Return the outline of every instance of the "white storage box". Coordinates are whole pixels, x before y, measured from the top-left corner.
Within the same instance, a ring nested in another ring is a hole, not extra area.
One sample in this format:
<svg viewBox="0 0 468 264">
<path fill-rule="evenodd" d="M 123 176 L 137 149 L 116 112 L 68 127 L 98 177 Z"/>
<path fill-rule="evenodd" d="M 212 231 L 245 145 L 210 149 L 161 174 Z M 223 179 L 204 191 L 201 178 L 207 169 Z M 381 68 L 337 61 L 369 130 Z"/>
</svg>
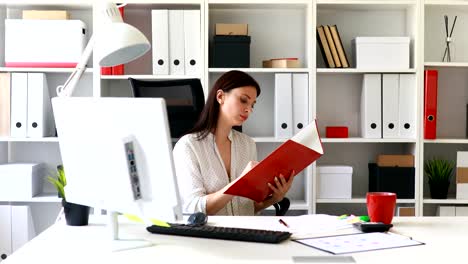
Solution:
<svg viewBox="0 0 468 264">
<path fill-rule="evenodd" d="M 437 216 L 455 216 L 456 214 L 456 210 L 455 206 L 438 206 L 437 211 Z"/>
<path fill-rule="evenodd" d="M 466 151 L 457 151 L 457 160 L 456 167 L 468 167 L 468 152 Z"/>
<path fill-rule="evenodd" d="M 33 163 L 13 163 L 9 164 L 4 164 L 0 165 L 0 201 L 11 201 L 29 199 L 40 193 L 43 187 L 44 177 L 46 172 L 43 164 Z"/>
<path fill-rule="evenodd" d="M 334 199 L 338 198 L 347 199 L 352 198 L 352 176 L 353 168 L 350 166 L 317 166 L 318 194 L 318 198 L 329 199 Z"/>
<path fill-rule="evenodd" d="M 410 65 L 410 37 L 356 37 L 352 42 L 354 53 L 354 60 L 358 69 L 373 69 L 377 68 L 386 69 L 409 69 Z"/>
<path fill-rule="evenodd" d="M 81 20 L 37 20 L 5 19 L 5 66 L 10 67 L 52 67 L 73 68 L 78 63 L 84 49 L 86 40 L 86 26 Z"/>
</svg>

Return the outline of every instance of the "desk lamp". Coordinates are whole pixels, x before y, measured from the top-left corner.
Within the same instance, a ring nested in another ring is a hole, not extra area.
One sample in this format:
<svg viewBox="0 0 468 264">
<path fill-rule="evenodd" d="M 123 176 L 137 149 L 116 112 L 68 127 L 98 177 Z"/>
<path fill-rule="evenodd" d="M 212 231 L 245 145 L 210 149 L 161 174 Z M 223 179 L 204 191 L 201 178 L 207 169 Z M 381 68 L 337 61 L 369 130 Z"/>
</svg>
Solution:
<svg viewBox="0 0 468 264">
<path fill-rule="evenodd" d="M 113 3 L 103 3 L 99 8 L 99 15 L 100 23 L 97 34 L 92 35 L 82 55 L 80 60 L 72 73 L 63 85 L 58 86 L 56 90 L 58 96 L 63 97 L 72 96 L 78 82 L 86 68 L 86 64 L 89 59 L 96 43 L 96 50 L 99 61 L 99 65 L 105 67 L 113 66 L 126 63 L 132 61 L 146 53 L 150 48 L 150 43 L 143 33 L 131 25 L 124 23 L 117 6 Z M 97 40 L 95 40 L 95 35 L 97 35 Z"/>
</svg>

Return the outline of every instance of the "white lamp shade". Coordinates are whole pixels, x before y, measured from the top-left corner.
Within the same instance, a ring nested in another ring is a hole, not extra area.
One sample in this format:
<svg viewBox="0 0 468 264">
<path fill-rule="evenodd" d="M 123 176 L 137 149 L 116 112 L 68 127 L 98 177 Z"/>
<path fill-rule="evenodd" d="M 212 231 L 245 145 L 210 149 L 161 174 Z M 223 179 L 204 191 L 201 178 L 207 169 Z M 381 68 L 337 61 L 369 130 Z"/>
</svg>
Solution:
<svg viewBox="0 0 468 264">
<path fill-rule="evenodd" d="M 96 48 L 100 66 L 108 67 L 126 63 L 131 61 L 143 55 L 149 50 L 151 46 L 147 38 L 137 29 L 131 25 L 122 22 L 120 23 L 106 23 L 100 32 Z"/>
</svg>

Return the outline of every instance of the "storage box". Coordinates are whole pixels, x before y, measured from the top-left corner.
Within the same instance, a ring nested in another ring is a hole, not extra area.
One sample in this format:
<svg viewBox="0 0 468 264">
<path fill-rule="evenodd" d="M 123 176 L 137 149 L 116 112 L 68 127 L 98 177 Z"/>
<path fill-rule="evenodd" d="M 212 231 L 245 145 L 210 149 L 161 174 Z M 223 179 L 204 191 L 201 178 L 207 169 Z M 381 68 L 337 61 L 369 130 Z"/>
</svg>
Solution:
<svg viewBox="0 0 468 264">
<path fill-rule="evenodd" d="M 38 19 L 61 20 L 65 20 L 70 19 L 70 15 L 69 15 L 68 11 L 64 10 L 23 10 L 22 14 L 22 18 L 25 19 Z"/>
<path fill-rule="evenodd" d="M 356 64 L 356 68 L 367 69 L 383 68 L 386 69 L 409 69 L 410 65 L 410 37 L 356 37 L 352 42 L 354 53 L 354 60 Z"/>
<path fill-rule="evenodd" d="M 456 214 L 456 210 L 455 206 L 438 206 L 436 215 L 439 216 L 455 216 Z"/>
<path fill-rule="evenodd" d="M 275 59 L 265 60 L 262 62 L 263 68 L 299 68 L 301 64 L 300 65 L 300 61 L 296 58 L 292 59 Z"/>
<path fill-rule="evenodd" d="M 214 36 L 213 41 L 213 50 L 212 63 L 211 67 L 224 68 L 250 68 L 250 44 L 251 40 L 250 36 Z"/>
<path fill-rule="evenodd" d="M 414 155 L 378 155 L 377 160 L 377 165 L 380 167 L 414 167 Z"/>
<path fill-rule="evenodd" d="M 326 129 L 326 137 L 329 138 L 348 138 L 348 127 L 344 126 L 327 126 Z"/>
<path fill-rule="evenodd" d="M 5 66 L 10 67 L 45 67 L 72 68 L 76 66 L 80 59 L 85 46 L 86 36 L 86 26 L 81 20 L 37 20 L 5 19 Z"/>
<path fill-rule="evenodd" d="M 392 192 L 396 193 L 398 199 L 414 199 L 415 185 L 415 167 L 380 167 L 375 163 L 368 163 L 369 173 L 369 192 Z"/>
<path fill-rule="evenodd" d="M 29 199 L 40 193 L 42 191 L 43 183 L 45 179 L 44 177 L 46 172 L 43 164 L 33 163 L 12 163 L 10 164 L 4 164 L 0 165 L 0 200 L 7 201 L 11 201 Z"/>
<path fill-rule="evenodd" d="M 318 198 L 331 199 L 341 198 L 344 199 L 348 199 L 352 198 L 352 178 L 353 168 L 350 166 L 317 166 L 318 192 Z"/>
<path fill-rule="evenodd" d="M 468 167 L 468 151 L 457 151 L 457 156 L 456 167 Z"/>
<path fill-rule="evenodd" d="M 406 217 L 411 216 L 415 216 L 415 207 L 398 207 L 397 210 L 397 216 L 404 217 L 402 216 Z"/>
<path fill-rule="evenodd" d="M 222 24 L 215 24 L 215 35 L 232 35 L 247 36 L 248 34 L 248 24 L 224 24 L 220 23 Z"/>
</svg>

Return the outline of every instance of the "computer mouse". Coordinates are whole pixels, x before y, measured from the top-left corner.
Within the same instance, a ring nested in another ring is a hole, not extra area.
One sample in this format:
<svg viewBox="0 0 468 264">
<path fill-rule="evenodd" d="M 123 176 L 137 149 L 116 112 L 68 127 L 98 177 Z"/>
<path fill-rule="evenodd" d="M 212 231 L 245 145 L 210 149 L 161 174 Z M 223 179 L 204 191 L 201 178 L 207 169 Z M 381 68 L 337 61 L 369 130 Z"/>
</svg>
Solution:
<svg viewBox="0 0 468 264">
<path fill-rule="evenodd" d="M 207 215 L 201 212 L 198 212 L 191 214 L 188 219 L 188 225 L 199 226 L 205 225 L 207 223 L 208 217 Z"/>
</svg>

